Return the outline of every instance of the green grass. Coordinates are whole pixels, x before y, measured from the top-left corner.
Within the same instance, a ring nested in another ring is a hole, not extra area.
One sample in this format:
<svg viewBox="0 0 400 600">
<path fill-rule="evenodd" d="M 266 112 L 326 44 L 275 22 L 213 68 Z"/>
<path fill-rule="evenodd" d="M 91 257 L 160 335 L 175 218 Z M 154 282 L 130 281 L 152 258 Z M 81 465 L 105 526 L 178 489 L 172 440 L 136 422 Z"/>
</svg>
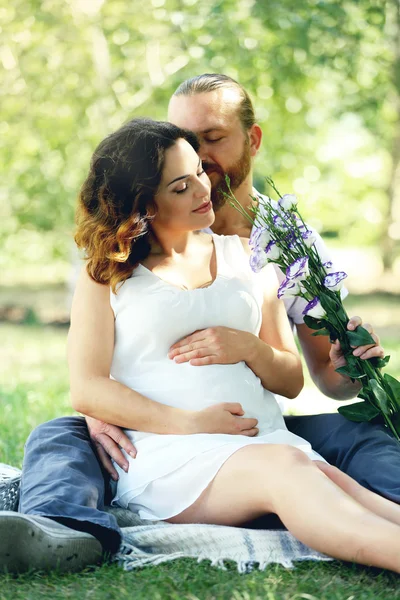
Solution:
<svg viewBox="0 0 400 600">
<path fill-rule="evenodd" d="M 219 570 L 206 563 L 197 564 L 194 560 L 181 560 L 158 567 L 147 567 L 143 570 L 127 573 L 114 565 L 104 565 L 100 568 L 78 574 L 60 575 L 53 573 L 48 575 L 32 574 L 18 577 L 0 576 L 0 600 L 89 599 L 101 600 L 131 598 L 138 600 L 262 600 L 400 600 L 400 580 L 396 574 L 336 562 L 325 564 L 304 563 L 291 570 L 272 565 L 264 573 L 256 570 L 249 574 L 239 575 L 232 564 L 226 571 Z M 25 325 L 0 324 L 0 337 L 2 341 L 0 351 L 0 461 L 21 466 L 24 443 L 31 430 L 39 423 L 63 414 L 71 414 L 68 391 L 68 378 L 65 356 L 66 329 Z M 377 326 L 387 350 L 392 356 L 389 370 L 393 375 L 400 376 L 400 306 L 391 298 L 369 297 L 366 302 L 364 298 L 353 298 L 348 309 L 351 314 L 361 314 Z"/>
</svg>

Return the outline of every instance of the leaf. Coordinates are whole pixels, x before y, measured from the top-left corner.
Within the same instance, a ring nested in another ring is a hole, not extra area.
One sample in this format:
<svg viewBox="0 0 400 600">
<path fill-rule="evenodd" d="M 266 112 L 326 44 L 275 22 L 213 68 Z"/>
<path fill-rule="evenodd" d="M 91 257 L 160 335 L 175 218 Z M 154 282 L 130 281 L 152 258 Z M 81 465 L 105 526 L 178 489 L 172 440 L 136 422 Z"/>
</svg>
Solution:
<svg viewBox="0 0 400 600">
<path fill-rule="evenodd" d="M 325 326 L 325 322 L 320 320 L 316 319 L 313 317 L 306 315 L 304 317 L 304 321 L 307 326 L 311 329 L 318 330 L 323 329 Z"/>
<path fill-rule="evenodd" d="M 350 405 L 344 406 L 340 406 L 337 411 L 348 419 L 352 421 L 359 422 L 368 422 L 372 420 L 377 417 L 380 413 L 379 409 L 378 409 L 368 402 L 362 401 L 364 402 L 358 402 Z"/>
<path fill-rule="evenodd" d="M 340 367 L 335 370 L 335 371 L 352 379 L 359 379 L 363 377 L 364 375 L 359 373 L 353 368 L 349 365 L 345 365 L 347 366 Z"/>
<path fill-rule="evenodd" d="M 330 336 L 331 334 L 331 333 L 328 329 L 324 328 L 322 329 L 320 329 L 311 334 L 313 336 Z"/>
<path fill-rule="evenodd" d="M 400 409 L 400 382 L 389 374 L 385 373 L 383 377 L 385 383 L 389 388 L 395 403 L 398 408 Z"/>
<path fill-rule="evenodd" d="M 372 366 L 376 368 L 383 368 L 389 363 L 390 359 L 390 355 L 388 355 L 383 358 L 375 357 L 368 359 Z"/>
<path fill-rule="evenodd" d="M 388 395 L 380 385 L 375 379 L 369 379 L 369 385 L 371 390 L 381 410 L 386 416 L 390 416 L 390 407 Z"/>
<path fill-rule="evenodd" d="M 372 337 L 370 333 L 362 326 L 358 326 L 354 331 L 346 331 L 346 335 L 349 341 L 351 346 L 356 346 L 354 347 L 368 345 L 372 344 L 375 345 L 375 341 Z"/>
</svg>

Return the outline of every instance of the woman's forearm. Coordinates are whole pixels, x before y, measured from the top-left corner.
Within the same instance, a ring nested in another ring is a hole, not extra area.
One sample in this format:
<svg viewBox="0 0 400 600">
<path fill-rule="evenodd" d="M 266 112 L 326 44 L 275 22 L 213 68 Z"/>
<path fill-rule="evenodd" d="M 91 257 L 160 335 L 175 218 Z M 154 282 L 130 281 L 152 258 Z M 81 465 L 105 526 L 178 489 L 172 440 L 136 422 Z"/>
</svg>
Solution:
<svg viewBox="0 0 400 600">
<path fill-rule="evenodd" d="M 295 398 L 300 392 L 304 383 L 303 375 L 300 358 L 293 353 L 286 351 L 277 350 L 254 335 L 254 339 L 246 363 L 261 380 L 263 387 L 274 393 L 285 396 L 289 398 Z"/>
<path fill-rule="evenodd" d="M 81 413 L 108 423 L 135 430 L 163 434 L 186 434 L 191 433 L 194 426 L 194 415 L 192 411 L 184 410 L 159 403 L 148 398 L 120 383 L 112 379 L 100 376 L 84 379 L 78 382 L 71 382 L 71 400 L 73 408 Z"/>
</svg>

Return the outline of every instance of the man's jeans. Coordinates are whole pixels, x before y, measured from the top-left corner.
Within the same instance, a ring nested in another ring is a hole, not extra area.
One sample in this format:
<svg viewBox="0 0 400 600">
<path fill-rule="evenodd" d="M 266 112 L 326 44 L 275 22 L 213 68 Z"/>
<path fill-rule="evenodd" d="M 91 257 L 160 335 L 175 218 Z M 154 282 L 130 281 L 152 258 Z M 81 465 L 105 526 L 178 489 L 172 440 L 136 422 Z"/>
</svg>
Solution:
<svg viewBox="0 0 400 600">
<path fill-rule="evenodd" d="M 34 430 L 26 444 L 21 491 L 20 512 L 50 517 L 75 529 L 86 531 L 96 536 L 108 551 L 115 552 L 120 542 L 121 533 L 113 516 L 104 511 L 104 503 L 110 500 L 108 478 L 102 470 L 90 440 L 84 419 L 80 417 L 63 417 L 43 424 Z M 331 464 L 336 466 L 364 486 L 400 504 L 400 445 L 383 425 L 350 422 L 339 414 L 325 414 L 309 416 L 292 416 L 284 418 L 289 430 L 310 442 L 313 448 Z"/>
<path fill-rule="evenodd" d="M 110 500 L 109 479 L 102 469 L 90 439 L 84 418 L 72 416 L 59 418 L 42 424 L 33 431 L 27 440 L 22 472 L 21 490 L 19 510 L 23 513 L 40 515 L 51 518 L 74 529 L 92 534 L 101 542 L 104 550 L 113 554 L 117 551 L 121 540 L 121 533 L 115 518 L 111 514 L 104 512 L 104 503 Z"/>
</svg>

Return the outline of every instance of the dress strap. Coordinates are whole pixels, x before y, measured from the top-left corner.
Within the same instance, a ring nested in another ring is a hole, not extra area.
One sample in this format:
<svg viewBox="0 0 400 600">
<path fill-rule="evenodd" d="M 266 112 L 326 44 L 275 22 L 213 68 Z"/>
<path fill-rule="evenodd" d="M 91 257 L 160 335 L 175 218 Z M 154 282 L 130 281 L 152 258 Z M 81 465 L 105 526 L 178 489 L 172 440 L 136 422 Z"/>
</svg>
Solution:
<svg viewBox="0 0 400 600">
<path fill-rule="evenodd" d="M 250 273 L 249 261 L 239 236 L 235 235 L 226 236 L 222 235 L 212 234 L 216 252 L 217 270 L 217 274 L 220 276 L 231 277 L 241 274 L 242 276 L 246 273 Z"/>
</svg>

